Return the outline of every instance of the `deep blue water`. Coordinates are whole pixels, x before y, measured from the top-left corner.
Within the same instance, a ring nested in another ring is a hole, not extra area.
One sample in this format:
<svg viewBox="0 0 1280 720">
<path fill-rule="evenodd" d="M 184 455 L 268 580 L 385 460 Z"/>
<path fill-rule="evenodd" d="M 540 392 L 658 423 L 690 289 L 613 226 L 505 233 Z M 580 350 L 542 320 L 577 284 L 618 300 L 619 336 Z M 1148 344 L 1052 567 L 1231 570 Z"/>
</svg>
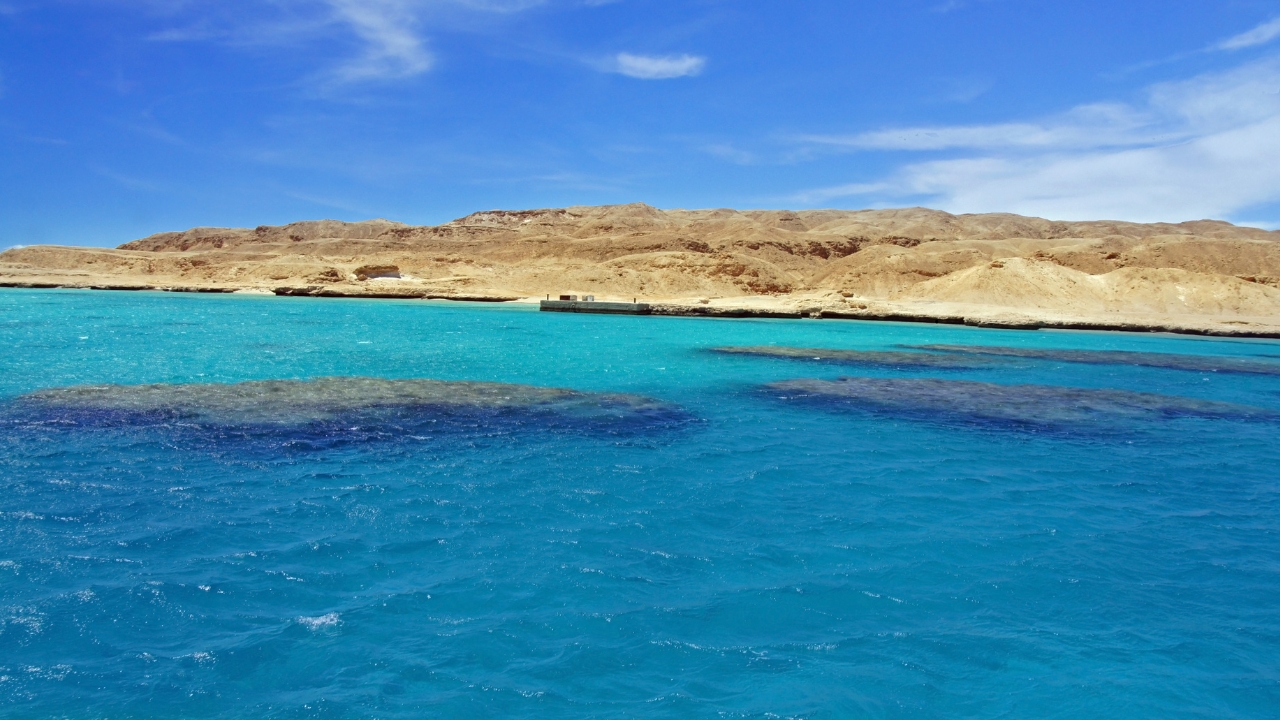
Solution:
<svg viewBox="0 0 1280 720">
<path fill-rule="evenodd" d="M 1280 344 L 1121 334 L 999 331 L 933 325 L 564 315 L 508 306 L 258 297 L 2 290 L 0 306 L 0 716 L 92 718 L 709 717 L 1276 717 L 1280 706 L 1280 424 L 1261 413 L 1215 417 L 1160 413 L 1043 425 L 916 408 L 799 401 L 763 386 L 801 378 L 922 378 L 1133 391 L 1280 410 L 1280 376 L 1030 359 L 971 370 L 869 368 L 709 352 L 709 347 L 759 345 L 878 350 L 932 344 L 1167 353 L 1279 361 Z M 197 384 L 333 377 L 486 381 L 643 396 L 672 410 L 606 421 L 549 408 L 374 407 L 303 419 L 291 403 L 264 399 L 253 411 L 277 421 L 247 423 L 189 406 L 138 414 L 44 408 L 20 397 L 41 389 L 90 384 Z"/>
</svg>

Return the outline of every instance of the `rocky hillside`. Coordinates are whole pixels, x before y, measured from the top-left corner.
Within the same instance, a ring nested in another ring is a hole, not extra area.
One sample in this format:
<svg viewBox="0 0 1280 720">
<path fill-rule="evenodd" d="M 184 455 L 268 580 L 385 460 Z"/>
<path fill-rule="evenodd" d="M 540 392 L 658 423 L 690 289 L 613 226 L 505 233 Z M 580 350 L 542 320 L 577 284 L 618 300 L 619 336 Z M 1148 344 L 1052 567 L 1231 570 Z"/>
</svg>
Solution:
<svg viewBox="0 0 1280 720">
<path fill-rule="evenodd" d="M 317 221 L 244 229 L 204 228 L 158 234 L 111 249 L 35 246 L 0 253 L 0 281 L 6 283 L 286 290 L 316 294 L 532 297 L 563 293 L 711 304 L 747 298 L 806 298 L 852 305 L 874 302 L 971 304 L 1060 313 L 1141 313 L 1280 318 L 1280 234 L 1216 221 L 1161 224 L 1114 222 L 1059 222 L 1007 214 L 957 215 L 922 208 L 854 211 L 660 210 L 644 204 L 478 213 L 438 226 L 412 226 L 381 220 L 353 223 Z"/>
</svg>

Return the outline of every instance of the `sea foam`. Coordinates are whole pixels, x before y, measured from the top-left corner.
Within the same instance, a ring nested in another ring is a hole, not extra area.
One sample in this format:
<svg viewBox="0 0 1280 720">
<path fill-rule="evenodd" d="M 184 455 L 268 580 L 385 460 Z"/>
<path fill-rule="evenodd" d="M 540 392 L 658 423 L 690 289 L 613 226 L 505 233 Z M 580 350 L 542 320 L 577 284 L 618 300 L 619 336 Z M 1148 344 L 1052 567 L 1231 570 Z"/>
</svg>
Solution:
<svg viewBox="0 0 1280 720">
<path fill-rule="evenodd" d="M 311 617 L 305 616 L 300 616 L 296 618 L 296 622 L 301 625 L 312 631 L 316 631 L 322 629 L 337 626 L 341 621 L 339 613 L 332 612 L 323 615 Z"/>
</svg>

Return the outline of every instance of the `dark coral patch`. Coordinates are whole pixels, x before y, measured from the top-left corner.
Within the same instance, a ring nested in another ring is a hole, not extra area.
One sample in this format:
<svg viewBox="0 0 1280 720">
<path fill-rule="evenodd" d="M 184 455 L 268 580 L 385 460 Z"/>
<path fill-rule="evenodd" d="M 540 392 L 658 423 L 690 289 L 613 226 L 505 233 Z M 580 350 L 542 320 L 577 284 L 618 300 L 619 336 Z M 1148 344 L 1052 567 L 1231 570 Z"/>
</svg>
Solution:
<svg viewBox="0 0 1280 720">
<path fill-rule="evenodd" d="M 774 396 L 832 407 L 851 408 L 942 422 L 1032 428 L 1078 428 L 1116 426 L 1175 417 L 1193 417 L 1254 420 L 1273 420 L 1280 417 L 1276 412 L 1261 408 L 1181 397 L 1110 389 L 1097 389 L 1036 385 L 1005 385 L 959 380 L 846 377 L 835 380 L 799 379 L 769 384 L 765 388 Z"/>
<path fill-rule="evenodd" d="M 484 433 L 529 430 L 571 431 L 586 434 L 627 434 L 672 428 L 692 420 L 691 414 L 676 405 L 634 395 L 579 392 L 572 390 L 500 383 L 334 377 L 304 381 L 277 380 L 224 384 L 97 385 L 43 390 L 20 397 L 11 406 L 19 417 L 46 424 L 103 427 L 166 427 L 211 437 L 266 437 L 278 442 L 330 446 L 339 443 L 450 433 Z"/>
<path fill-rule="evenodd" d="M 903 346 L 911 349 L 938 353 L 941 357 L 1002 358 L 1018 358 L 1098 365 L 1126 365 L 1201 372 L 1216 372 L 1280 376 L 1280 363 L 1254 359 L 1216 356 L 1205 356 L 1127 351 L 1108 351 L 932 344 L 926 345 Z"/>
<path fill-rule="evenodd" d="M 962 357 L 955 355 L 925 352 L 887 351 L 871 351 L 773 346 L 730 346 L 711 348 L 714 353 L 774 358 L 873 368 L 919 370 L 966 370 L 979 369 L 1006 364 L 997 357 Z"/>
</svg>

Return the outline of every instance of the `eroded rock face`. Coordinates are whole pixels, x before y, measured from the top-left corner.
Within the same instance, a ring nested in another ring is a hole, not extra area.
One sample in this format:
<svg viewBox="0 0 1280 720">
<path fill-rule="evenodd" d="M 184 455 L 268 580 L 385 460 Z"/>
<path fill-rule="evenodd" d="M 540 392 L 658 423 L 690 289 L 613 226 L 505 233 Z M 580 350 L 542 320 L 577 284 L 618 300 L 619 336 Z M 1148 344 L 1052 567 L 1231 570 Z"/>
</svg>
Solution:
<svg viewBox="0 0 1280 720">
<path fill-rule="evenodd" d="M 1261 359 L 1199 356 L 1175 354 L 1126 351 L 1077 350 L 931 344 L 927 345 L 904 346 L 913 349 L 941 353 L 955 357 L 1023 358 L 1041 360 L 1087 364 L 1125 365 L 1213 373 L 1219 372 L 1261 375 L 1280 376 L 1280 363 Z"/>
<path fill-rule="evenodd" d="M 332 267 L 328 267 L 322 269 L 315 274 L 306 279 L 310 282 L 328 284 L 340 282 L 345 279 L 339 271 Z"/>
<path fill-rule="evenodd" d="M 640 432 L 673 428 L 693 420 L 690 415 L 678 406 L 636 395 L 588 393 L 565 389 L 499 383 L 333 377 L 310 380 L 272 380 L 225 384 L 94 385 L 43 390 L 18 397 L 9 408 L 17 417 L 70 426 L 153 426 L 245 429 L 275 433 L 301 434 L 314 439 L 348 435 L 353 432 L 396 435 L 441 432 L 481 432 L 497 427 L 533 430 L 547 429 L 594 433 Z"/>
<path fill-rule="evenodd" d="M 977 356 L 965 357 L 927 352 L 869 351 L 771 346 L 744 346 L 740 347 L 723 347 L 711 348 L 712 352 L 730 355 L 740 355 L 795 360 L 811 362 L 890 369 L 952 369 L 957 370 L 986 368 L 1003 364 L 998 358 Z"/>
<path fill-rule="evenodd" d="M 385 278 L 390 279 L 397 279 L 401 277 L 400 268 L 395 265 L 364 265 L 355 269 L 353 273 L 358 281 L 365 281 L 371 279 Z"/>
<path fill-rule="evenodd" d="M 764 387 L 771 396 L 786 401 L 800 402 L 828 409 L 854 409 L 935 422 L 976 425 L 1010 429 L 1126 429 L 1134 424 L 1178 417 L 1194 417 L 1277 422 L 1280 414 L 1269 409 L 1180 397 L 1109 389 L 1093 389 L 1036 385 L 1004 385 L 970 381 L 916 378 L 902 379 L 847 377 L 835 380 L 797 379 L 770 384 Z"/>
</svg>

